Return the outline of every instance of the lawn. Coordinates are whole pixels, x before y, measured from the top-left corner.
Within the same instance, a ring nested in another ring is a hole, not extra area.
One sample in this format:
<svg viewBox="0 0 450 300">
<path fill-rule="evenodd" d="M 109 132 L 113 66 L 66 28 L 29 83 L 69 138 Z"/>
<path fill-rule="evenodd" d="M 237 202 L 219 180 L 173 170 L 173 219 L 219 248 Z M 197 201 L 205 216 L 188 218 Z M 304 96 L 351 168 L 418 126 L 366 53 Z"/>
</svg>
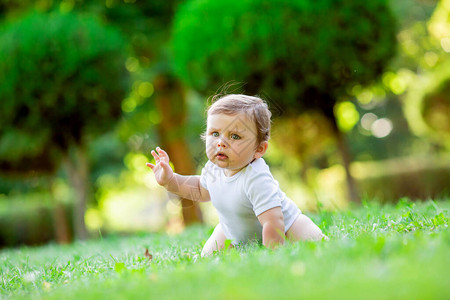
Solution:
<svg viewBox="0 0 450 300">
<path fill-rule="evenodd" d="M 102 239 L 75 243 L 71 245 L 51 245 L 0 250 L 0 297 L 18 299 L 193 299 L 440 299 L 450 299 L 450 241 L 449 222 L 450 198 L 440 201 L 412 202 L 403 199 L 396 205 L 381 205 L 370 203 L 342 212 L 322 212 L 311 216 L 329 237 L 330 241 L 291 243 L 272 251 L 255 244 L 233 249 L 205 258 L 198 257 L 211 229 L 201 226 L 189 228 L 179 235 L 147 234 L 126 237 L 110 236 Z"/>
</svg>

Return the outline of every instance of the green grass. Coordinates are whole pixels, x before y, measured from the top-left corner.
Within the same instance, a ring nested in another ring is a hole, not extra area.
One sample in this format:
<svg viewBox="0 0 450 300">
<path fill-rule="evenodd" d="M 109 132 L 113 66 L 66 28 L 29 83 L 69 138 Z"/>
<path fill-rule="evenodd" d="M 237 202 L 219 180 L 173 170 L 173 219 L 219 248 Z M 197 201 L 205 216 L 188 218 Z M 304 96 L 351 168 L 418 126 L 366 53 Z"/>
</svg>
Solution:
<svg viewBox="0 0 450 300">
<path fill-rule="evenodd" d="M 208 258 L 197 257 L 211 229 L 203 227 L 194 227 L 177 236 L 154 234 L 126 237 L 109 237 L 102 240 L 82 242 L 64 246 L 54 245 L 32 248 L 8 249 L 0 252 L 0 297 L 43 299 L 221 299 L 439 299 L 450 299 L 449 279 L 450 261 L 450 243 L 449 220 L 450 200 L 415 203 L 403 200 L 394 206 L 382 206 L 372 203 L 347 211 L 336 213 L 324 212 L 311 216 L 331 240 L 317 243 L 311 242 L 293 243 L 272 251 L 255 244 L 226 251 Z M 147 247 L 154 258 L 150 261 L 144 254 Z"/>
</svg>

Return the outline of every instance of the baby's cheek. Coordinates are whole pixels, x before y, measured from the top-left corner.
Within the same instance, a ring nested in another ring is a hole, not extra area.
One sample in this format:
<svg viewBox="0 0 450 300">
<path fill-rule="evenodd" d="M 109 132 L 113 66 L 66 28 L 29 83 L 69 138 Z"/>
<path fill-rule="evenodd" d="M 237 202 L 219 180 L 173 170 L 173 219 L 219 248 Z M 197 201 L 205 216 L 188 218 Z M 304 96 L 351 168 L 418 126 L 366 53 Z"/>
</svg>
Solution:
<svg viewBox="0 0 450 300">
<path fill-rule="evenodd" d="M 212 155 L 214 155 L 215 151 L 214 143 L 212 141 L 208 140 L 206 142 L 206 153 L 208 157 Z"/>
</svg>

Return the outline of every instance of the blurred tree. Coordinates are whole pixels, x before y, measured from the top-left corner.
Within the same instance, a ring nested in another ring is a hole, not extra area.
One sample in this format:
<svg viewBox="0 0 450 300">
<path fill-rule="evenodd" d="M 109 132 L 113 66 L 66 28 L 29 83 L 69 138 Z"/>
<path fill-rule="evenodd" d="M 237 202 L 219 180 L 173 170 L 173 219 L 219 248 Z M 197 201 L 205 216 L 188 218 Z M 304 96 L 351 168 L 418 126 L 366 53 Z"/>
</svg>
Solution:
<svg viewBox="0 0 450 300">
<path fill-rule="evenodd" d="M 450 57 L 450 21 L 450 0 L 432 1 L 414 1 L 400 0 L 392 3 L 394 10 L 401 21 L 401 29 L 398 35 L 400 50 L 392 65 L 392 71 L 387 73 L 383 77 L 383 84 L 389 93 L 401 100 L 404 113 L 410 129 L 419 139 L 422 145 L 417 151 L 429 154 L 439 154 L 448 150 L 449 144 L 445 131 L 434 124 L 439 120 L 447 119 L 445 112 L 445 98 L 429 97 L 440 89 L 445 89 L 444 81 L 449 77 Z M 440 121 L 441 125 L 445 127 L 446 121 Z M 430 116 L 437 117 L 433 122 Z"/>
<path fill-rule="evenodd" d="M 450 124 L 449 120 L 450 110 L 450 60 L 440 67 L 416 80 L 419 88 L 411 89 L 405 99 L 405 106 L 410 109 L 410 113 L 409 117 L 415 116 L 416 121 L 415 126 L 415 133 L 419 136 L 428 141 L 434 146 L 434 150 L 438 153 L 440 152 L 447 153 L 450 148 Z"/>
<path fill-rule="evenodd" d="M 277 101 L 288 117 L 304 110 L 320 110 L 330 122 L 340 150 L 343 164 L 346 170 L 350 200 L 359 201 L 349 169 L 350 157 L 343 136 L 339 129 L 335 115 L 335 104 L 347 95 L 347 91 L 356 84 L 364 85 L 370 83 L 379 76 L 395 52 L 395 37 L 396 23 L 385 0 L 375 0 L 362 3 L 349 0 L 293 1 L 284 0 L 260 1 L 255 0 L 241 1 L 190 1 L 181 7 L 175 18 L 173 40 L 174 61 L 179 75 L 190 85 L 203 92 L 232 80 L 246 82 L 246 93 L 253 94 L 264 92 Z"/>
<path fill-rule="evenodd" d="M 120 33 L 114 28 L 105 26 L 94 16 L 53 12 L 47 14 L 33 13 L 6 26 L 0 33 L 0 156 L 2 171 L 53 171 L 62 163 L 66 170 L 76 196 L 74 226 L 77 237 L 83 239 L 87 237 L 84 216 L 89 191 L 88 176 L 88 161 L 86 155 L 86 146 L 89 140 L 111 129 L 121 114 L 121 103 L 127 92 L 129 76 L 124 66 L 125 41 Z"/>
<path fill-rule="evenodd" d="M 320 112 L 309 112 L 286 118 L 278 118 L 274 122 L 272 135 L 276 141 L 280 141 L 284 152 L 287 154 L 298 158 L 302 163 L 300 171 L 300 175 L 304 183 L 311 185 L 311 178 L 307 177 L 308 170 L 314 162 L 323 168 L 328 167 L 328 165 L 323 166 L 323 158 L 325 149 L 333 149 L 332 130 L 330 124 Z"/>
<path fill-rule="evenodd" d="M 445 137 L 448 141 L 450 134 L 450 75 L 443 80 L 439 84 L 436 89 L 433 90 L 424 96 L 423 103 L 422 115 L 425 121 L 431 129 L 439 133 L 441 137 Z"/>
<path fill-rule="evenodd" d="M 196 173 L 196 168 L 186 137 L 186 121 L 187 109 L 185 88 L 173 73 L 170 54 L 167 47 L 170 36 L 170 25 L 176 9 L 181 0 L 172 0 L 170 1 L 146 1 L 125 3 L 118 1 L 109 2 L 104 5 L 99 5 L 97 1 L 87 1 L 86 9 L 92 10 L 92 7 L 97 7 L 109 22 L 118 25 L 129 38 L 134 56 L 127 60 L 128 69 L 135 72 L 138 79 L 131 95 L 125 102 L 130 118 L 145 118 L 147 122 L 139 121 L 140 126 L 134 127 L 134 131 L 129 134 L 130 138 L 140 134 L 147 137 L 152 127 L 156 126 L 161 147 L 167 150 L 178 173 L 186 175 Z M 184 224 L 190 224 L 202 221 L 202 215 L 198 203 L 185 199 L 180 199 Z M 150 152 L 142 146 L 156 147 L 142 142 L 140 147 L 134 151 Z M 149 110 L 152 117 L 148 117 Z M 155 114 L 160 116 L 155 118 Z"/>
<path fill-rule="evenodd" d="M 186 104 L 185 93 L 182 86 L 172 74 L 167 44 L 170 36 L 170 24 L 177 6 L 182 0 L 154 1 L 111 1 L 79 0 L 75 1 L 59 0 L 25 1 L 19 2 L 7 0 L 0 0 L 0 13 L 9 18 L 13 18 L 30 9 L 46 12 L 54 10 L 64 12 L 74 11 L 98 15 L 105 21 L 118 27 L 125 35 L 129 44 L 130 55 L 126 61 L 126 67 L 131 74 L 134 82 L 132 91 L 122 104 L 122 109 L 125 113 L 124 120 L 121 124 L 120 135 L 131 147 L 131 151 L 149 153 L 149 148 L 155 146 L 154 138 L 151 138 L 153 129 L 157 128 L 161 146 L 173 153 L 171 157 L 178 172 L 185 174 L 193 174 L 196 170 L 185 135 L 186 131 Z M 186 199 L 181 199 L 183 217 L 186 224 L 202 221 L 201 213 L 198 204 Z M 179 87 L 171 90 L 171 84 L 154 84 L 153 80 L 160 82 L 171 82 Z M 133 143 L 134 139 L 144 141 L 139 143 Z M 163 101 L 172 101 L 166 104 L 160 105 Z M 98 170 L 94 170 L 96 175 L 102 174 Z M 168 122 L 163 120 L 171 120 L 170 127 Z M 161 107 L 167 108 L 159 111 Z"/>
</svg>

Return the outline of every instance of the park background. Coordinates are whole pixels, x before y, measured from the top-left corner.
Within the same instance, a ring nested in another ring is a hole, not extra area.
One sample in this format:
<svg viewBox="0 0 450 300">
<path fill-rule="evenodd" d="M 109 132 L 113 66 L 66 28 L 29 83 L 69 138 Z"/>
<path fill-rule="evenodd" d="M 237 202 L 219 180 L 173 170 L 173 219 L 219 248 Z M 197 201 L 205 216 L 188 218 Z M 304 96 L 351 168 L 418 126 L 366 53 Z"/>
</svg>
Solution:
<svg viewBox="0 0 450 300">
<path fill-rule="evenodd" d="M 198 175 L 206 159 L 200 135 L 205 128 L 205 109 L 209 98 L 227 87 L 228 91 L 260 95 L 267 100 L 274 115 L 272 137 L 266 159 L 283 190 L 307 213 L 321 210 L 340 211 L 364 201 L 393 202 L 405 196 L 416 201 L 448 196 L 450 176 L 450 0 L 370 1 L 360 4 L 347 1 L 146 1 L 134 0 L 78 1 L 22 1 L 0 0 L 0 247 L 56 241 L 66 243 L 73 240 L 139 232 L 180 233 L 185 225 L 202 222 L 212 226 L 218 221 L 211 205 L 175 199 L 156 183 L 145 163 L 151 160 L 150 151 L 158 145 L 169 151 L 176 173 Z"/>
</svg>

